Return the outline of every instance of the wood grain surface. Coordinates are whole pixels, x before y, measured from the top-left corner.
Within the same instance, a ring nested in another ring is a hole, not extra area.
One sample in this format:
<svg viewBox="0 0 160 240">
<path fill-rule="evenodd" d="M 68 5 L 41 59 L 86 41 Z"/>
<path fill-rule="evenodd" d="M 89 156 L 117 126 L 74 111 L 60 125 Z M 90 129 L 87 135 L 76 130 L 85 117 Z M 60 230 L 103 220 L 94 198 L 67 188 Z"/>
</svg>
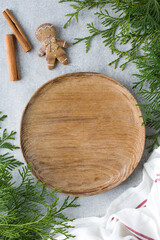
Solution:
<svg viewBox="0 0 160 240">
<path fill-rule="evenodd" d="M 21 146 L 22 152 L 27 163 L 31 162 L 31 169 L 33 174 L 43 182 L 46 182 L 47 187 L 52 189 L 55 187 L 62 190 L 62 193 L 69 195 L 80 196 L 92 195 L 106 191 L 115 187 L 125 180 L 134 170 L 141 158 L 143 152 L 145 139 L 145 129 L 142 123 L 141 112 L 136 101 L 129 91 L 115 80 L 105 75 L 94 73 L 73 73 L 58 77 L 46 83 L 39 89 L 35 93 L 30 100 L 25 109 L 22 117 L 21 126 Z"/>
</svg>

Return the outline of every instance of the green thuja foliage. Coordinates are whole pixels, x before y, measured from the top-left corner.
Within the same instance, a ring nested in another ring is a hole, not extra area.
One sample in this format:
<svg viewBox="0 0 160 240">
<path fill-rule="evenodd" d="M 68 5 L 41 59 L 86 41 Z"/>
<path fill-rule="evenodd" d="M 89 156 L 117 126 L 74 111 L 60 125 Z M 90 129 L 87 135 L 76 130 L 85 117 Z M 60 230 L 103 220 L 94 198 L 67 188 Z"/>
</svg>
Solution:
<svg viewBox="0 0 160 240">
<path fill-rule="evenodd" d="M 74 9 L 74 12 L 66 15 L 68 18 L 67 22 L 65 23 L 64 28 L 66 28 L 68 24 L 70 26 L 72 20 L 75 19 L 76 19 L 77 23 L 78 22 L 79 18 L 79 13 L 86 8 L 89 10 L 96 7 L 97 8 L 105 6 L 109 1 L 105 0 L 101 0 L 97 1 L 93 0 L 81 0 L 83 1 L 79 0 L 62 0 L 58 1 L 61 3 L 68 2 L 73 3 L 69 5 Z"/>
<path fill-rule="evenodd" d="M 74 18 L 78 21 L 81 11 L 87 9 L 88 12 L 91 9 L 95 9 L 95 15 L 92 23 L 88 23 L 87 27 L 89 31 L 89 36 L 76 38 L 74 44 L 84 41 L 86 48 L 86 53 L 89 49 L 91 40 L 99 34 L 102 38 L 103 43 L 111 49 L 111 53 L 117 54 L 117 58 L 108 65 L 114 64 L 115 68 L 117 67 L 123 57 L 124 61 L 120 66 L 123 70 L 130 61 L 135 62 L 140 73 L 135 76 L 140 80 L 133 85 L 138 88 L 138 93 L 147 102 L 143 104 L 138 105 L 144 109 L 143 120 L 146 125 L 154 130 L 155 134 L 147 137 L 153 141 L 153 143 L 150 147 L 151 152 L 155 145 L 159 145 L 158 140 L 160 133 L 160 80 L 159 76 L 160 62 L 160 0 L 62 0 L 59 2 L 70 2 L 73 9 L 72 13 L 67 15 L 69 18 L 64 27 L 71 24 L 71 22 Z M 97 18 L 101 19 L 101 28 L 97 29 L 94 24 Z M 126 51 L 122 51 L 122 46 L 126 46 Z M 113 10 L 109 12 L 109 8 Z"/>
<path fill-rule="evenodd" d="M 139 106 L 143 109 L 145 113 L 143 115 L 144 123 L 155 131 L 155 134 L 146 137 L 150 139 L 154 141 L 153 142 L 149 148 L 151 152 L 153 150 L 155 145 L 159 146 L 158 139 L 160 135 L 160 38 L 158 38 L 151 42 L 148 42 L 142 49 L 144 52 L 144 56 L 136 60 L 136 64 L 138 69 L 139 69 L 139 74 L 133 74 L 140 80 L 136 82 L 135 81 L 134 86 L 139 90 L 138 94 L 142 96 L 146 103 L 144 104 L 139 104 Z"/>
<path fill-rule="evenodd" d="M 43 239 L 45 240 L 49 238 L 54 239 L 57 234 L 59 233 L 63 234 L 65 239 L 69 238 L 71 236 L 68 232 L 68 230 L 71 226 L 67 223 L 74 219 L 70 219 L 63 214 L 64 210 L 70 207 L 78 207 L 75 203 L 76 198 L 70 199 L 67 196 L 62 205 L 58 207 L 58 201 L 57 192 L 55 188 L 52 192 L 48 192 L 46 188 L 45 189 L 45 184 L 41 184 L 38 180 L 36 183 L 31 174 L 29 164 L 27 167 L 18 161 L 8 152 L 0 155 L 0 239 L 5 240 L 29 240 Z M 12 131 L 10 134 L 8 134 L 6 129 L 2 131 L 2 135 L 0 141 L 0 149 L 11 151 L 18 148 L 11 143 L 14 140 L 15 132 Z M 22 165 L 21 169 L 22 170 L 18 169 L 19 178 L 18 183 L 15 184 L 13 176 L 13 170 Z M 3 121 L 7 116 L 0 114 L 0 121 Z M 48 203 L 46 198 L 50 198 L 51 204 Z"/>
<path fill-rule="evenodd" d="M 109 64 L 114 64 L 116 68 L 121 58 L 125 58 L 125 62 L 119 66 L 124 69 L 127 63 L 136 59 L 139 54 L 139 51 L 143 43 L 149 39 L 153 39 L 160 33 L 159 29 L 160 23 L 160 6 L 159 1 L 155 0 L 140 0 L 136 1 L 132 0 L 82 0 L 61 0 L 60 2 L 69 2 L 73 3 L 70 5 L 74 10 L 74 12 L 66 15 L 69 19 L 64 26 L 70 25 L 72 20 L 75 18 L 78 22 L 80 12 L 86 8 L 89 10 L 93 8 L 96 9 L 95 13 L 94 22 L 86 24 L 90 34 L 91 35 L 81 38 L 75 38 L 75 44 L 85 40 L 86 52 L 89 50 L 91 40 L 97 35 L 101 35 L 104 44 L 110 48 L 112 53 L 116 53 L 119 57 Z M 102 28 L 98 29 L 93 25 L 96 20 L 96 16 L 101 20 Z M 125 45 L 129 43 L 131 47 L 126 51 L 121 51 L 120 45 Z M 107 9 L 109 4 L 112 8 L 112 13 L 110 14 Z"/>
</svg>

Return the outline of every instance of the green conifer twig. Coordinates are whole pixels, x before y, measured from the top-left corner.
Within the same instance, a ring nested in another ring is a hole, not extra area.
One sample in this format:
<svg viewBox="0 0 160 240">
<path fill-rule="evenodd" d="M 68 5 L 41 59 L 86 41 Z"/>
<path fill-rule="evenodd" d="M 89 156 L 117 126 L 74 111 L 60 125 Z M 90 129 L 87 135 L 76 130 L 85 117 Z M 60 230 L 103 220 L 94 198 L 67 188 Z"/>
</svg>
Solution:
<svg viewBox="0 0 160 240">
<path fill-rule="evenodd" d="M 66 240 L 67 239 L 72 236 L 68 233 L 68 229 L 72 227 L 68 222 L 74 220 L 67 217 L 62 213 L 65 209 L 78 206 L 75 202 L 77 198 L 69 199 L 71 198 L 67 197 L 66 198 L 60 207 L 58 207 L 58 202 L 59 198 L 57 196 L 58 191 L 55 188 L 52 192 L 47 191 L 44 184 L 39 183 L 39 179 L 36 183 L 31 174 L 30 165 L 25 166 L 11 155 L 10 156 L 9 152 L 0 155 L 0 239 L 11 240 L 39 240 L 41 239 L 46 240 L 50 238 L 54 240 L 57 234 L 63 234 Z M 14 139 L 15 133 L 13 130 L 10 134 L 7 134 L 7 130 L 5 129 L 2 131 L 2 135 L 0 139 L 0 147 L 11 151 L 18 148 L 11 143 Z M 18 169 L 19 175 L 19 181 L 18 186 L 14 181 L 13 174 L 13 170 L 22 165 L 23 165 L 21 169 L 22 170 Z M 6 117 L 6 115 L 0 115 L 0 121 L 3 121 Z M 52 202 L 50 205 L 47 200 L 48 196 Z"/>
</svg>

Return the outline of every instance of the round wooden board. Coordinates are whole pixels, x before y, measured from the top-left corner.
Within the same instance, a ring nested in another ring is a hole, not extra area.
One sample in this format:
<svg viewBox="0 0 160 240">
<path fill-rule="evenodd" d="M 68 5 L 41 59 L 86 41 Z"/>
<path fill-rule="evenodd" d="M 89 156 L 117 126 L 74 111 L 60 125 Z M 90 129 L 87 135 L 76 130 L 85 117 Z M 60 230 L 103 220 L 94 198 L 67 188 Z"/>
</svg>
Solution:
<svg viewBox="0 0 160 240">
<path fill-rule="evenodd" d="M 94 73 L 73 73 L 58 77 L 46 83 L 39 89 L 35 93 L 30 100 L 25 109 L 22 117 L 21 126 L 21 148 L 25 159 L 27 163 L 31 162 L 31 169 L 33 174 L 43 182 L 46 182 L 47 187 L 52 188 L 57 187 L 65 194 L 77 196 L 85 196 L 100 193 L 116 187 L 132 173 L 140 160 L 143 152 L 145 139 L 145 129 L 142 123 L 141 112 L 136 101 L 129 91 L 115 80 L 105 75 Z"/>
</svg>

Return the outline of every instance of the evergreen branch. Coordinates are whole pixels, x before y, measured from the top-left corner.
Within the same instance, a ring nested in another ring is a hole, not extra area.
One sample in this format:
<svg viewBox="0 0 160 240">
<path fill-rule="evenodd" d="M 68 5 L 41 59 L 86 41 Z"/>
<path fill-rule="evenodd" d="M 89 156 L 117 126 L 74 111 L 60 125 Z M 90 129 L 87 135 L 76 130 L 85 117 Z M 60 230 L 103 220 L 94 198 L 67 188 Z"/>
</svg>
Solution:
<svg viewBox="0 0 160 240">
<path fill-rule="evenodd" d="M 64 29 L 65 28 L 68 26 L 66 25 L 70 26 L 72 20 L 75 19 L 76 19 L 77 23 L 78 22 L 79 18 L 79 13 L 86 8 L 89 10 L 96 7 L 96 8 L 105 6 L 106 5 L 108 1 L 106 0 L 101 0 L 97 1 L 93 0 L 92 1 L 88 0 L 82 0 L 84 1 L 76 0 L 60 0 L 59 3 L 64 3 L 68 2 L 73 3 L 75 4 L 70 4 L 70 6 L 76 11 L 72 12 L 74 13 L 66 14 L 67 17 L 69 17 L 67 21 L 64 25 Z"/>
<path fill-rule="evenodd" d="M 8 115 L 3 115 L 1 116 L 0 117 L 0 121 L 4 121 L 4 120 L 7 116 Z M 3 113 L 1 112 L 0 112 L 1 115 Z"/>
<path fill-rule="evenodd" d="M 146 43 L 146 45 L 142 48 L 144 53 L 144 54 L 143 58 L 138 58 L 135 62 L 139 70 L 139 74 L 134 75 L 139 78 L 139 81 L 134 83 L 134 87 L 139 88 L 139 90 L 138 94 L 142 96 L 146 103 L 144 104 L 140 104 L 138 105 L 146 111 L 143 115 L 144 123 L 149 127 L 153 129 L 155 133 L 149 136 L 146 137 L 151 140 L 152 140 L 152 144 L 149 147 L 150 151 L 152 151 L 155 145 L 159 146 L 158 138 L 160 137 L 160 83 L 160 71 L 159 67 L 160 51 L 160 37 L 158 34 L 158 36 L 154 41 Z M 148 90 L 145 89 L 148 88 Z"/>
<path fill-rule="evenodd" d="M 22 165 L 22 163 L 18 161 L 13 157 L 15 156 L 10 156 L 9 153 L 4 153 L 6 154 L 0 155 L 0 164 L 1 164 L 5 165 L 8 170 L 12 170 L 17 167 Z"/>
<path fill-rule="evenodd" d="M 56 213 L 56 214 L 64 210 L 69 207 L 75 207 L 79 205 L 75 204 L 77 205 L 74 204 L 77 199 L 77 197 L 73 198 L 73 200 L 69 202 L 69 197 L 67 197 L 64 201 L 64 202 L 60 208 Z"/>
<path fill-rule="evenodd" d="M 16 149 L 20 148 L 8 142 L 8 140 L 12 140 L 16 139 L 14 137 L 16 133 L 17 132 L 11 131 L 11 133 L 7 135 L 7 131 L 8 130 L 4 129 L 2 135 L 2 137 L 0 137 L 0 148 L 4 148 L 8 149 L 12 151 L 15 149 Z"/>
<path fill-rule="evenodd" d="M 34 240 L 38 240 L 42 239 L 46 240 L 54 237 L 58 234 L 64 235 L 66 239 L 73 236 L 68 233 L 68 229 L 73 226 L 67 223 L 73 220 L 64 215 L 63 212 L 65 209 L 78 206 L 75 202 L 76 198 L 70 200 L 68 196 L 65 200 L 63 204 L 58 208 L 57 206 L 59 198 L 56 195 L 58 191 L 55 189 L 50 192 L 45 188 L 45 184 L 41 184 L 38 179 L 35 183 L 35 181 L 32 177 L 30 169 L 30 165 L 24 166 L 20 169 L 18 169 L 19 177 L 19 182 L 15 184 L 12 173 L 12 169 L 13 170 L 23 164 L 18 161 L 12 156 L 8 155 L 10 153 L 0 154 L 0 239 L 11 240 L 27 240 L 29 239 Z M 0 140 L 1 148 L 5 148 L 11 151 L 18 148 L 7 141 L 14 140 L 15 136 L 15 132 L 13 131 L 8 135 L 6 129 L 4 129 Z M 47 201 L 48 196 L 50 199 L 51 203 L 50 205 Z M 5 120 L 3 116 L 2 120 Z"/>
<path fill-rule="evenodd" d="M 95 7 L 99 8 L 99 12 L 94 13 L 101 21 L 102 25 L 105 29 L 101 31 L 93 28 L 92 34 L 89 36 L 81 38 L 75 38 L 75 44 L 85 40 L 86 49 L 86 53 L 89 49 L 90 42 L 96 35 L 101 34 L 104 44 L 110 48 L 112 53 L 116 53 L 119 57 L 109 65 L 114 63 L 117 68 L 118 63 L 121 58 L 125 57 L 127 61 L 123 64 L 119 66 L 124 69 L 127 63 L 134 60 L 139 57 L 139 51 L 146 40 L 147 42 L 149 38 L 152 39 L 156 37 L 157 33 L 160 34 L 159 25 L 160 27 L 160 6 L 158 0 L 136 1 L 120 1 L 116 0 L 104 1 L 98 1 L 86 0 L 82 1 L 72 0 L 73 1 L 67 0 L 59 2 L 69 2 L 76 3 L 71 5 L 76 11 L 74 13 L 68 14 L 69 18 L 65 25 L 65 28 L 68 24 L 70 25 L 73 17 L 76 17 L 78 23 L 78 16 L 81 11 L 87 8 L 88 10 Z M 115 17 L 111 16 L 106 9 L 108 4 L 111 4 L 112 10 L 119 16 Z M 131 48 L 126 51 L 119 50 L 118 44 L 123 45 L 129 44 L 130 42 Z M 92 22 L 91 24 L 86 24 L 90 31 L 90 25 L 94 26 Z"/>
<path fill-rule="evenodd" d="M 83 38 L 77 38 L 73 39 L 76 41 L 72 44 L 74 45 L 82 41 L 85 41 L 86 54 L 87 53 L 90 47 L 90 43 L 93 38 L 98 35 L 102 33 L 103 31 L 98 29 L 94 27 L 93 23 L 89 24 L 87 24 L 87 29 L 88 27 L 90 34 L 91 32 L 91 35 Z"/>
<path fill-rule="evenodd" d="M 160 146 L 159 145 L 158 139 L 160 135 L 160 131 L 156 132 L 156 133 L 149 136 L 147 136 L 147 140 L 148 139 L 152 141 L 152 144 L 151 144 L 146 148 L 149 149 L 149 152 L 152 152 L 156 146 Z"/>
</svg>

